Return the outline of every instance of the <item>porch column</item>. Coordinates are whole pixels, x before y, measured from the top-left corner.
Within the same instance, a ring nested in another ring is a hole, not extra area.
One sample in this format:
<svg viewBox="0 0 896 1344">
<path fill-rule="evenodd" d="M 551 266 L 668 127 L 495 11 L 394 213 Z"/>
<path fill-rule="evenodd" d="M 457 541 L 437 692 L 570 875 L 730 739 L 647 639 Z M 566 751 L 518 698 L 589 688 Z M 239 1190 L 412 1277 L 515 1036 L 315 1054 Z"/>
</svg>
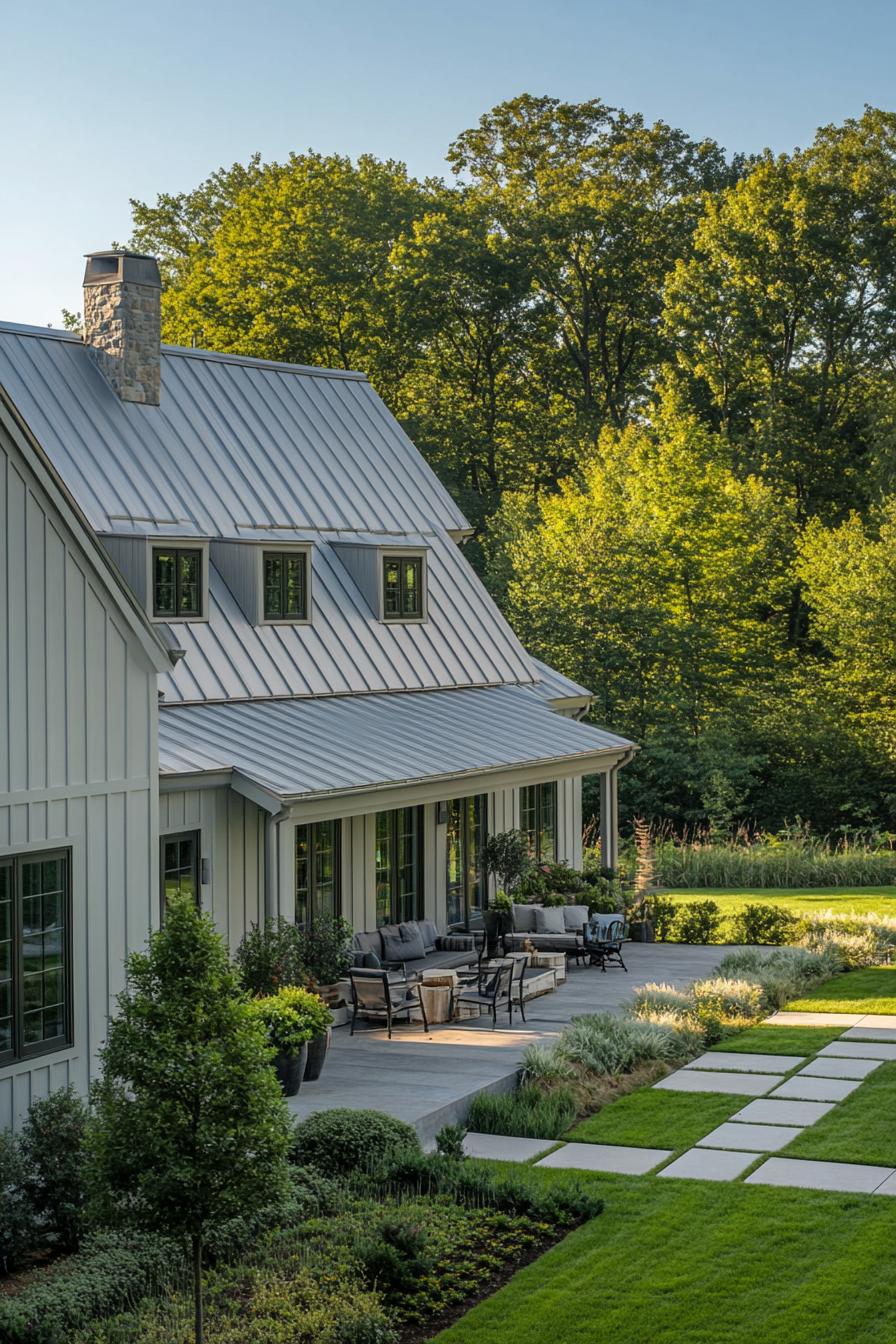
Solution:
<svg viewBox="0 0 896 1344">
<path fill-rule="evenodd" d="M 600 775 L 600 815 L 599 819 L 602 867 L 615 869 L 618 864 L 618 781 L 617 768 L 613 767 Z"/>
</svg>

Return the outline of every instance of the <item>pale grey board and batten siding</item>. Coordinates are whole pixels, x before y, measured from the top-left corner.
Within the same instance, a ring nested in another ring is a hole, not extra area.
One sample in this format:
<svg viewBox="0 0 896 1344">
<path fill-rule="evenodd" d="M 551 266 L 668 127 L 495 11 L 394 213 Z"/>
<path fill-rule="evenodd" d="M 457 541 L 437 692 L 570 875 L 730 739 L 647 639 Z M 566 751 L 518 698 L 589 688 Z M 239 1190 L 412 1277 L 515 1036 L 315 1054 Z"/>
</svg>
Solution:
<svg viewBox="0 0 896 1344">
<path fill-rule="evenodd" d="M 0 855 L 63 847 L 71 849 L 72 887 L 74 1047 L 0 1068 L 0 1129 L 20 1122 L 30 1101 L 72 1081 L 83 1093 L 115 994 L 122 988 L 124 955 L 144 942 L 158 906 L 156 731 L 156 672 L 84 553 L 19 453 L 0 428 L 0 675 L 7 689 L 0 699 Z"/>
<path fill-rule="evenodd" d="M 263 920 L 265 913 L 265 818 L 267 814 L 249 800 L 226 787 L 161 791 L 159 802 L 159 828 L 161 836 L 184 832 L 200 832 L 200 853 L 206 864 L 207 882 L 201 886 L 202 909 L 212 915 L 219 931 L 234 951 L 248 927 Z"/>
<path fill-rule="evenodd" d="M 90 352 L 76 336 L 0 324 L 0 379 L 99 534 L 119 530 L 131 521 L 188 528 L 199 537 L 239 538 L 248 527 L 337 529 L 404 532 L 436 526 L 451 530 L 467 530 L 466 519 L 363 375 L 299 367 L 163 346 L 161 405 L 154 409 L 120 401 L 97 368 Z"/>
</svg>

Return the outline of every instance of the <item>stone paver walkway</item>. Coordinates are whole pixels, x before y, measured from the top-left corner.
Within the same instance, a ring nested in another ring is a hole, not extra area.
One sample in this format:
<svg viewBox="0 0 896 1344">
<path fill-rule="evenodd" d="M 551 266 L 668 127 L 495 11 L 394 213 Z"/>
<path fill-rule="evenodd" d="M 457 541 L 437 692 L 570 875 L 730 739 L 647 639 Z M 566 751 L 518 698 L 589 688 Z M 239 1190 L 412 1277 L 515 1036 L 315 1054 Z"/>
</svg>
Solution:
<svg viewBox="0 0 896 1344">
<path fill-rule="evenodd" d="M 781 1149 L 804 1131 L 802 1127 L 748 1123 L 725 1122 L 703 1138 L 699 1140 L 696 1146 L 728 1149 L 766 1151 L 775 1151 Z"/>
<path fill-rule="evenodd" d="M 516 1162 L 528 1162 L 546 1151 L 556 1141 L 548 1139 L 519 1138 L 474 1132 L 467 1132 L 463 1140 L 464 1154 L 469 1157 Z"/>
<path fill-rule="evenodd" d="M 768 1074 L 700 1071 L 684 1068 L 667 1076 L 654 1085 L 654 1089 L 694 1093 L 706 1092 L 748 1096 L 762 1096 L 781 1082 L 780 1075 Z"/>
<path fill-rule="evenodd" d="M 798 1073 L 783 1083 L 770 1094 L 773 1099 L 795 1099 L 834 1102 L 843 1100 L 860 1086 L 860 1080 L 848 1080 L 825 1077 L 809 1076 Z"/>
<path fill-rule="evenodd" d="M 845 1163 L 800 1159 L 770 1158 L 746 1179 L 745 1183 L 795 1187 L 856 1193 L 876 1193 L 885 1182 L 896 1174 L 892 1168 Z"/>
<path fill-rule="evenodd" d="M 571 1142 L 544 1157 L 534 1165 L 541 1167 L 567 1168 L 635 1175 L 645 1174 L 670 1158 L 674 1150 Z"/>
<path fill-rule="evenodd" d="M 803 1057 L 784 1055 L 761 1054 L 715 1051 L 710 1051 L 694 1060 L 684 1067 L 693 1070 L 720 1070 L 751 1073 L 787 1074 L 804 1062 Z"/>
<path fill-rule="evenodd" d="M 728 1151 L 697 1147 L 690 1150 L 659 1171 L 658 1176 L 665 1177 L 721 1181 L 729 1181 L 738 1177 L 762 1155 L 758 1152 Z"/>
</svg>

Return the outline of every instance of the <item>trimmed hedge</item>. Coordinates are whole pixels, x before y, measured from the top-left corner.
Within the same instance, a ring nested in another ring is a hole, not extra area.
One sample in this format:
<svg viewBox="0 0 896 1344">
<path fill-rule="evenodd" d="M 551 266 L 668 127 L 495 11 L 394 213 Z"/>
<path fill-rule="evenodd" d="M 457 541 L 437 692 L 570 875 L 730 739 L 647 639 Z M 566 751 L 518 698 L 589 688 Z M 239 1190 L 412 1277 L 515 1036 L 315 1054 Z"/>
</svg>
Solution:
<svg viewBox="0 0 896 1344">
<path fill-rule="evenodd" d="M 338 1176 L 365 1169 L 383 1154 L 392 1151 L 419 1151 L 420 1146 L 416 1131 L 409 1124 L 375 1110 L 336 1108 L 327 1111 L 314 1113 L 296 1126 L 290 1159 L 301 1164 L 308 1164 L 327 1175 Z"/>
</svg>

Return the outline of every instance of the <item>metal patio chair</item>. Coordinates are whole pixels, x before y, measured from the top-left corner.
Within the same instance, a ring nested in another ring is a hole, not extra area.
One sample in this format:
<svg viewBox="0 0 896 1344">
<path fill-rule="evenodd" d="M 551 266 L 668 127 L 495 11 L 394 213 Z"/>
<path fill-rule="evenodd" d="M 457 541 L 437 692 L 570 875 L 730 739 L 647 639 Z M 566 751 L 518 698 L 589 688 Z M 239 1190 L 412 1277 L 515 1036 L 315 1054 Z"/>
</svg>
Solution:
<svg viewBox="0 0 896 1344">
<path fill-rule="evenodd" d="M 622 956 L 622 944 L 624 937 L 624 921 L 620 918 L 609 921 L 603 933 L 592 937 L 590 925 L 585 925 L 584 936 L 584 953 L 588 959 L 587 964 L 599 966 L 605 973 L 608 963 L 618 965 L 627 973 L 627 969 Z"/>
<path fill-rule="evenodd" d="M 405 1015 L 410 1022 L 410 1013 L 419 1010 L 424 1033 L 428 1033 L 428 1024 L 419 984 L 385 970 L 363 969 L 352 968 L 349 972 L 353 1010 L 349 1035 L 354 1034 L 356 1020 L 359 1015 L 384 1020 L 387 1026 L 388 1038 L 392 1038 L 393 1021 Z"/>
<path fill-rule="evenodd" d="M 515 962 L 511 960 L 502 960 L 490 967 L 484 966 L 477 978 L 465 983 L 461 982 L 461 987 L 454 997 L 455 1003 L 477 1004 L 490 1009 L 492 1014 L 493 1026 L 497 1025 L 497 1012 L 507 1010 L 512 1025 L 513 1001 L 513 982 L 515 971 Z"/>
</svg>

